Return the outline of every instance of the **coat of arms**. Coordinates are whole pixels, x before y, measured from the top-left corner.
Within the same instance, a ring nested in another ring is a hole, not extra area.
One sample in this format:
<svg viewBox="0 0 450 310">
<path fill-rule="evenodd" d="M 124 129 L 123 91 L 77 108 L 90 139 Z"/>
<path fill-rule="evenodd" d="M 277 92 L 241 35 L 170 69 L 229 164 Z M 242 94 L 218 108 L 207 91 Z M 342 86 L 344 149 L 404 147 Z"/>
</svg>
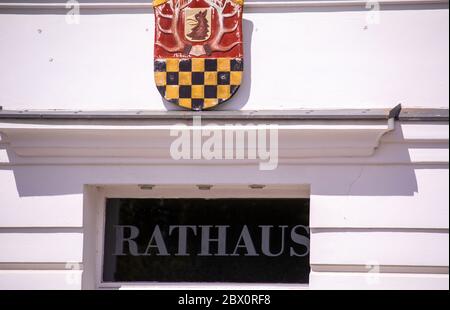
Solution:
<svg viewBox="0 0 450 310">
<path fill-rule="evenodd" d="M 156 85 L 163 98 L 182 107 L 194 110 L 202 110 L 211 108 L 230 99 L 240 86 L 243 70 L 242 17 L 244 0 L 153 0 L 155 15 L 154 71 Z"/>
</svg>

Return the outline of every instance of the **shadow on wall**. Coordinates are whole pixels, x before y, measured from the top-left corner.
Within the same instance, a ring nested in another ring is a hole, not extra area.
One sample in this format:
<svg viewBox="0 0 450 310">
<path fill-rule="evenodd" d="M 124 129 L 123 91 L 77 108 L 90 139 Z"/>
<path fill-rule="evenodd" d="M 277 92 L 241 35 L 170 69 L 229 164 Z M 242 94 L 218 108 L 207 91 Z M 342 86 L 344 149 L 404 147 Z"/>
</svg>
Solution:
<svg viewBox="0 0 450 310">
<path fill-rule="evenodd" d="M 235 95 L 228 101 L 218 106 L 216 110 L 240 110 L 248 103 L 250 95 L 251 90 L 252 64 L 252 40 L 254 25 L 252 21 L 243 18 L 243 26 L 244 48 L 244 70 L 242 83 Z"/>
<path fill-rule="evenodd" d="M 243 27 L 244 49 L 244 71 L 242 83 L 238 90 L 233 97 L 229 100 L 217 106 L 212 110 L 239 110 L 243 108 L 248 102 L 250 96 L 251 86 L 251 71 L 252 67 L 251 60 L 251 52 L 252 36 L 254 27 L 251 21 L 243 18 Z M 174 104 L 168 102 L 162 98 L 160 99 L 167 110 L 177 110 L 186 111 L 186 109 L 180 107 Z"/>
<path fill-rule="evenodd" d="M 325 164 L 280 165 L 277 169 L 270 171 L 260 171 L 257 163 L 245 165 L 225 165 L 221 164 L 213 165 L 206 161 L 200 163 L 179 165 L 179 163 L 160 165 L 136 164 L 102 164 L 101 158 L 90 159 L 82 158 L 77 160 L 90 160 L 91 165 L 75 164 L 56 164 L 56 158 L 55 163 L 51 164 L 52 158 L 45 158 L 49 164 L 42 163 L 29 165 L 23 164 L 27 159 L 16 155 L 12 148 L 3 146 L 9 158 L 9 164 L 0 166 L 0 170 L 13 170 L 18 193 L 20 197 L 55 195 L 62 195 L 83 193 L 83 185 L 90 185 L 175 184 L 177 185 L 218 184 L 246 185 L 251 184 L 309 184 L 314 195 L 388 196 L 410 196 L 419 191 L 414 168 L 421 169 L 419 165 L 412 165 L 408 149 L 421 147 L 405 141 L 399 140 L 393 155 L 391 150 L 383 148 L 387 145 L 382 143 L 370 159 L 383 158 L 389 158 L 389 162 L 401 162 L 402 164 Z M 388 134 L 403 138 L 400 125 L 397 130 Z M 427 165 L 425 169 L 439 169 L 439 166 Z M 66 158 L 67 162 L 75 162 L 75 159 Z M 2 147 L 0 143 L 0 153 Z M 430 144 L 425 147 L 430 148 Z"/>
</svg>

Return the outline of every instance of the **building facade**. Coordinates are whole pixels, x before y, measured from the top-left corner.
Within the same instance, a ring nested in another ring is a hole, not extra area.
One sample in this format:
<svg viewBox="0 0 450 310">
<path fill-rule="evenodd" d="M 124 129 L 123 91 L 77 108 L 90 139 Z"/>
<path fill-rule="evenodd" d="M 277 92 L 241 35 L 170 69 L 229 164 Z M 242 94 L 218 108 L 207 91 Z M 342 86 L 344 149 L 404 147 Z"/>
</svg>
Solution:
<svg viewBox="0 0 450 310">
<path fill-rule="evenodd" d="M 302 199 L 308 203 L 309 248 L 307 281 L 283 283 L 276 281 L 225 281 L 214 284 L 214 288 L 363 289 L 449 289 L 449 192 L 448 187 L 449 17 L 448 0 L 380 0 L 376 2 L 351 0 L 311 1 L 246 1 L 243 14 L 244 68 L 242 85 L 233 98 L 210 111 L 190 112 L 163 100 L 154 84 L 153 65 L 154 16 L 151 2 L 147 0 L 123 1 L 15 1 L 0 1 L 0 289 L 211 288 L 209 281 L 105 281 L 105 240 L 107 202 L 112 199 Z M 213 131 L 249 134 L 241 157 L 237 144 L 221 147 L 222 152 L 210 154 L 204 144 Z M 191 136 L 200 131 L 200 145 L 189 137 L 189 153 L 174 157 L 174 142 L 185 133 Z M 251 144 L 249 130 L 254 130 L 258 144 Z M 258 147 L 268 141 L 266 153 Z"/>
</svg>

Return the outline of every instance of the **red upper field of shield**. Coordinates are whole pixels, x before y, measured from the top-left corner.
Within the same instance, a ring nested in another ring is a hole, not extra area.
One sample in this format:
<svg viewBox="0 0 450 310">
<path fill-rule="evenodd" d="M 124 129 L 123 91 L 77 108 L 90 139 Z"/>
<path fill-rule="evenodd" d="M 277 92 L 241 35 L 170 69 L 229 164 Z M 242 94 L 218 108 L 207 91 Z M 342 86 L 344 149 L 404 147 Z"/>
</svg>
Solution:
<svg viewBox="0 0 450 310">
<path fill-rule="evenodd" d="M 203 110 L 211 108 L 230 99 L 240 86 L 242 80 L 243 64 L 242 18 L 243 10 L 243 0 L 154 0 L 153 4 L 155 15 L 155 41 L 154 46 L 155 70 L 155 80 L 159 91 L 166 100 L 182 107 L 194 110 Z"/>
<path fill-rule="evenodd" d="M 155 58 L 165 58 L 174 57 L 178 58 L 187 57 L 243 57 L 242 32 L 242 14 L 243 0 L 156 0 L 153 2 L 155 13 Z"/>
</svg>

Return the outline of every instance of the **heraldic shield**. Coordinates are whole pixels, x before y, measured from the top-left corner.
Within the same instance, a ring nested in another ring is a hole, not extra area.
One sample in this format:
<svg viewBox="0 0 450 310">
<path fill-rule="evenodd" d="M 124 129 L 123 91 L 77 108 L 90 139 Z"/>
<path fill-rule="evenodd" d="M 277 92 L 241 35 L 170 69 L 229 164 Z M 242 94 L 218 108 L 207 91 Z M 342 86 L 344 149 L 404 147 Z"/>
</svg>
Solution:
<svg viewBox="0 0 450 310">
<path fill-rule="evenodd" d="M 244 0 L 154 0 L 153 4 L 155 15 L 154 75 L 157 87 L 162 96 L 168 101 L 185 108 L 198 111 L 209 109 L 230 99 L 240 86 L 242 79 L 243 67 L 242 17 Z"/>
</svg>

